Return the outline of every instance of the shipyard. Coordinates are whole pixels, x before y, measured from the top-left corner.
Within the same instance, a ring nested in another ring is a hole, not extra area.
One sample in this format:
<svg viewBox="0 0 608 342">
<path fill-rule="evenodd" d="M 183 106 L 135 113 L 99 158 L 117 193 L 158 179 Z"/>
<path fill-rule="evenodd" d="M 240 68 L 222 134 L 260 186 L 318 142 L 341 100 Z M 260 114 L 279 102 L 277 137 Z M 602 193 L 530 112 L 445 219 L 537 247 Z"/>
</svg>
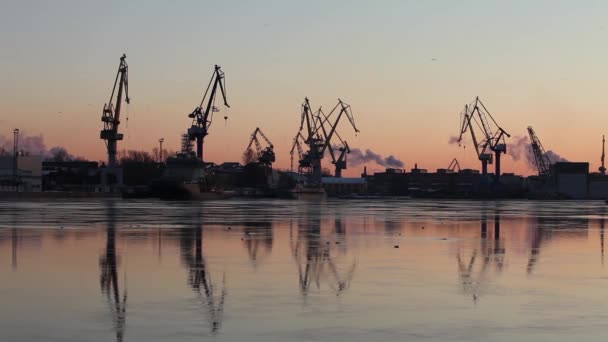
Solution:
<svg viewBox="0 0 608 342">
<path fill-rule="evenodd" d="M 527 126 L 527 137 L 518 137 L 517 152 L 533 166 L 537 174 L 525 176 L 503 171 L 501 159 L 508 156 L 511 135 L 500 126 L 478 96 L 464 107 L 460 114 L 459 136 L 450 138 L 451 143 L 461 145 L 468 141 L 481 168 L 462 168 L 456 157 L 444 168 L 429 170 L 415 163 L 411 169 L 405 169 L 405 163 L 393 156 L 383 157 L 367 149 L 364 153 L 358 148 L 351 148 L 342 133 L 364 134 L 357 127 L 352 107 L 340 99 L 326 114 L 321 107 L 314 107 L 306 96 L 298 113 L 292 114 L 294 123 L 300 123 L 289 150 L 290 169 L 272 168 L 277 158 L 274 145 L 260 127 L 254 128 L 240 160 L 215 163 L 205 160 L 204 149 L 213 149 L 214 145 L 205 143 L 213 122 L 222 119 L 221 108 L 230 108 L 225 85 L 226 76 L 219 65 L 215 65 L 201 101 L 187 117 L 192 123 L 180 137 L 180 146 L 176 153 L 163 148 L 164 137 L 158 140 L 159 146 L 150 151 L 128 150 L 119 152 L 119 144 L 125 137 L 120 131 L 122 104 L 129 104 L 128 65 L 124 54 L 120 60 L 109 101 L 103 107 L 101 118 L 103 127 L 98 136 L 106 145 L 107 161 L 97 162 L 71 156 L 62 148 L 43 152 L 19 146 L 19 127 L 13 130 L 12 148 L 6 141 L 0 152 L 0 196 L 23 198 L 50 197 L 107 197 L 209 200 L 236 197 L 297 199 L 335 197 L 345 199 L 394 196 L 421 198 L 481 199 L 485 198 L 542 199 L 608 199 L 608 181 L 605 164 L 605 137 L 601 141 L 601 165 L 596 173 L 591 171 L 589 162 L 570 162 L 544 148 L 533 127 Z M 344 177 L 343 172 L 349 167 L 349 159 L 363 169 L 359 177 Z M 366 163 L 391 167 L 368 173 Z"/>
<path fill-rule="evenodd" d="M 608 1 L 568 1 L 367 1 L 150 1 L 4 0 L 0 6 L 0 317 L 0 341 L 227 342 L 510 341 L 603 341 L 608 305 L 607 229 L 608 213 L 606 60 Z"/>
</svg>

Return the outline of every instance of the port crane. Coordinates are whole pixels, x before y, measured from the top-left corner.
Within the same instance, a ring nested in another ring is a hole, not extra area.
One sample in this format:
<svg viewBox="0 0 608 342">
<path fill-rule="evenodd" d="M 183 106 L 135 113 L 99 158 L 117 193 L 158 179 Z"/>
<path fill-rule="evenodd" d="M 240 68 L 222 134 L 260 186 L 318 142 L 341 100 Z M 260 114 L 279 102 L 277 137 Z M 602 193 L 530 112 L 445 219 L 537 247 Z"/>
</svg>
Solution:
<svg viewBox="0 0 608 342">
<path fill-rule="evenodd" d="M 460 165 L 457 159 L 455 157 L 450 163 L 447 169 L 449 171 L 454 172 L 459 172 L 461 169 Z M 457 171 L 456 170 L 457 168 Z"/>
<path fill-rule="evenodd" d="M 498 182 L 500 175 L 500 169 L 501 165 L 500 160 L 501 154 L 506 154 L 507 150 L 505 137 L 511 137 L 504 129 L 500 127 L 480 99 L 477 97 L 471 104 L 465 105 L 464 109 L 461 113 L 462 121 L 459 139 L 456 141 L 461 142 L 465 133 L 469 131 L 471 135 L 478 158 L 482 164 L 482 174 L 487 176 L 487 165 L 493 163 L 493 151 L 495 158 L 495 181 Z M 474 130 L 473 122 L 474 121 L 482 133 L 481 139 L 479 141 Z"/>
<path fill-rule="evenodd" d="M 252 134 L 250 141 L 245 151 L 246 155 L 250 149 L 252 152 L 252 147 L 255 143 L 257 161 L 261 164 L 267 167 L 271 167 L 272 163 L 276 160 L 275 156 L 274 147 L 273 145 L 260 128 L 256 128 Z M 259 135 L 267 145 L 264 149 L 258 137 Z"/>
<path fill-rule="evenodd" d="M 350 105 L 349 105 L 338 99 L 338 103 L 332 110 L 329 115 L 325 115 L 320 108 L 318 117 L 321 121 L 320 127 L 322 131 L 326 144 L 325 148 L 327 148 L 332 159 L 332 163 L 335 167 L 335 171 L 334 176 L 340 179 L 342 171 L 347 168 L 346 154 L 350 153 L 350 148 L 347 142 L 341 138 L 336 129 L 343 115 L 347 117 L 356 134 L 360 132 L 356 126 Z M 339 107 L 339 111 L 333 125 L 330 120 L 332 115 Z M 332 144 L 333 136 L 338 140 L 339 144 Z"/>
<path fill-rule="evenodd" d="M 552 163 L 534 130 L 530 125 L 527 129 L 529 136 L 532 151 L 539 175 L 540 176 L 549 175 L 551 171 L 551 165 Z"/>
<path fill-rule="evenodd" d="M 121 58 L 111 95 L 109 101 L 105 104 L 104 104 L 101 121 L 103 122 L 104 126 L 100 133 L 100 138 L 106 142 L 108 157 L 108 167 L 112 168 L 116 167 L 117 141 L 123 140 L 123 134 L 118 132 L 122 104 L 123 92 L 125 93 L 125 101 L 128 105 L 131 102 L 128 94 L 128 67 L 125 53 Z M 114 101 L 113 103 L 115 91 L 117 95 L 115 104 Z"/>
<path fill-rule="evenodd" d="M 216 65 L 210 81 L 199 106 L 194 109 L 188 116 L 189 118 L 193 119 L 191 127 L 188 129 L 187 133 L 190 141 L 196 140 L 196 158 L 203 161 L 203 148 L 204 138 L 209 134 L 208 132 L 213 120 L 213 113 L 220 111 L 215 105 L 216 95 L 218 88 L 220 89 L 224 104 L 228 108 L 230 107 L 227 102 L 225 87 L 225 76 L 220 66 Z"/>
<path fill-rule="evenodd" d="M 318 187 L 321 183 L 321 161 L 327 149 L 335 166 L 335 176 L 340 178 L 342 169 L 346 169 L 346 155 L 351 152 L 347 142 L 342 139 L 337 132 L 337 127 L 342 117 L 346 115 L 356 133 L 360 132 L 355 125 L 354 119 L 350 105 L 349 105 L 338 99 L 338 103 L 327 116 L 321 108 L 316 112 L 312 112 L 309 100 L 310 99 L 306 98 L 302 106 L 300 130 L 294 139 L 294 143 L 290 153 L 293 159 L 293 153 L 297 147 L 299 152 L 302 145 L 306 145 L 309 149 L 300 153 L 299 168 L 299 172 L 307 175 L 309 185 Z M 340 145 L 336 147 L 331 145 L 334 137 L 339 140 Z"/>
<path fill-rule="evenodd" d="M 301 133 L 299 131 L 294 138 L 293 141 L 292 147 L 290 151 L 291 169 L 292 173 L 293 171 L 294 154 L 297 150 L 298 156 L 299 165 L 298 169 L 298 173 L 301 173 L 301 169 L 300 166 L 302 162 L 304 155 L 303 149 L 302 147 L 304 139 Z"/>
<path fill-rule="evenodd" d="M 303 152 L 302 156 L 299 162 L 299 172 L 307 175 L 308 185 L 315 187 L 320 186 L 322 176 L 321 161 L 327 144 L 320 131 L 321 121 L 317 113 L 312 112 L 309 99 L 306 97 L 301 107 L 301 120 L 299 133 L 303 138 L 304 144 L 308 147 L 307 151 Z"/>
</svg>

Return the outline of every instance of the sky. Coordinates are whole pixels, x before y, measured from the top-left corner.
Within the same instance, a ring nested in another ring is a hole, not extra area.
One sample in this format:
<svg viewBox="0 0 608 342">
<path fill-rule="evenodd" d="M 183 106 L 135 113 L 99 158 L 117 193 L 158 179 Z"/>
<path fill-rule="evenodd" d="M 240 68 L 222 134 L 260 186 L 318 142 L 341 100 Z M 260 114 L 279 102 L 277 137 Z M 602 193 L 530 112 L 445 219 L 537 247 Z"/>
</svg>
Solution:
<svg viewBox="0 0 608 342">
<path fill-rule="evenodd" d="M 602 136 L 606 126 L 608 59 L 608 1 L 490 1 L 474 0 L 452 1 L 170 1 L 136 0 L 110 1 L 54 1 L 4 0 L 0 1 L 0 134 L 10 138 L 14 127 L 33 135 L 42 134 L 47 146 L 64 145 L 71 153 L 95 160 L 105 159 L 105 145 L 99 138 L 101 112 L 110 95 L 121 54 L 127 53 L 131 102 L 121 114 L 129 119 L 119 130 L 126 135 L 118 148 L 152 150 L 162 136 L 168 149 L 179 150 L 179 137 L 192 122 L 186 117 L 199 103 L 216 63 L 225 71 L 229 109 L 221 108 L 205 141 L 206 160 L 217 162 L 240 160 L 251 134 L 258 126 L 272 140 L 277 156 L 276 167 L 289 168 L 289 150 L 299 126 L 300 106 L 306 96 L 314 107 L 332 108 L 339 98 L 351 105 L 360 133 L 356 135 L 344 120 L 338 130 L 352 148 L 369 149 L 384 156 L 393 155 L 405 162 L 405 168 L 445 168 L 455 156 L 463 167 L 480 168 L 472 148 L 447 143 L 451 137 L 459 134 L 461 108 L 479 96 L 501 127 L 514 137 L 526 135 L 526 127 L 532 125 L 544 146 L 571 161 L 589 161 L 593 171 L 599 166 Z M 533 173 L 524 161 L 505 157 L 502 171 L 524 174 Z M 358 175 L 363 166 L 349 169 L 346 175 Z M 368 164 L 368 171 L 382 171 L 382 166 Z"/>
</svg>

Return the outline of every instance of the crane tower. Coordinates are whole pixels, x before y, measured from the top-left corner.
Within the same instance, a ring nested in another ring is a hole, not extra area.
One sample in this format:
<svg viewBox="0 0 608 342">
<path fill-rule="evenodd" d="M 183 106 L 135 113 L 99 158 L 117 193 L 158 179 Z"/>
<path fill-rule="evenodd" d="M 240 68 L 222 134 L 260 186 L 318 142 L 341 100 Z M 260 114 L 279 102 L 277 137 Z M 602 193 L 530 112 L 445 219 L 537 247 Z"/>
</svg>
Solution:
<svg viewBox="0 0 608 342">
<path fill-rule="evenodd" d="M 100 133 L 100 138 L 106 142 L 108 157 L 108 167 L 112 168 L 116 167 L 117 142 L 123 139 L 123 135 L 117 131 L 119 127 L 123 92 L 125 93 L 125 102 L 130 104 L 130 99 L 128 95 L 128 66 L 126 62 L 126 56 L 124 53 L 121 58 L 115 81 L 109 101 L 104 106 L 101 120 L 104 124 L 104 128 Z M 115 91 L 117 90 L 116 102 L 113 104 Z"/>
</svg>

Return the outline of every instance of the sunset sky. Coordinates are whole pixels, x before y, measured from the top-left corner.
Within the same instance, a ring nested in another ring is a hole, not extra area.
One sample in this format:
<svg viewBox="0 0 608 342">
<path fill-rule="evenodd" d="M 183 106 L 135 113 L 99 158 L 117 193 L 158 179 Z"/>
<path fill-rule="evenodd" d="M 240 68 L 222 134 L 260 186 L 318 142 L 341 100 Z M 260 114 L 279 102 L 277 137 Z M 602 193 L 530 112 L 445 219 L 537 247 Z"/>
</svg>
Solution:
<svg viewBox="0 0 608 342">
<path fill-rule="evenodd" d="M 407 170 L 415 164 L 431 170 L 444 167 L 456 156 L 463 167 L 480 168 L 472 149 L 448 144 L 450 137 L 459 134 L 459 114 L 464 105 L 479 95 L 501 126 L 514 137 L 526 135 L 526 126 L 533 126 L 547 150 L 552 150 L 571 161 L 589 161 L 593 172 L 599 166 L 602 134 L 606 133 L 608 76 L 608 1 L 470 1 L 151 1 L 53 1 L 3 0 L 0 4 L 0 134 L 9 137 L 15 127 L 32 135 L 43 134 L 47 147 L 63 145 L 72 153 L 96 160 L 105 159 L 105 145 L 99 138 L 101 111 L 110 94 L 121 54 L 126 53 L 129 66 L 129 91 L 132 101 L 122 114 L 130 119 L 120 129 L 125 136 L 118 149 L 153 149 L 162 136 L 168 149 L 179 149 L 179 137 L 191 123 L 187 116 L 198 104 L 216 63 L 225 71 L 229 109 L 219 113 L 206 140 L 206 160 L 218 162 L 239 160 L 253 130 L 259 126 L 275 145 L 278 167 L 289 167 L 289 148 L 299 125 L 300 105 L 307 95 L 314 107 L 332 108 L 339 98 L 351 105 L 360 133 L 356 137 L 345 120 L 340 131 L 352 148 L 369 149 L 386 156 L 392 154 L 405 162 Z M 531 174 L 525 162 L 506 157 L 502 171 Z M 357 175 L 363 167 L 351 168 L 346 174 Z M 381 166 L 369 165 L 368 170 L 382 170 Z"/>
</svg>

